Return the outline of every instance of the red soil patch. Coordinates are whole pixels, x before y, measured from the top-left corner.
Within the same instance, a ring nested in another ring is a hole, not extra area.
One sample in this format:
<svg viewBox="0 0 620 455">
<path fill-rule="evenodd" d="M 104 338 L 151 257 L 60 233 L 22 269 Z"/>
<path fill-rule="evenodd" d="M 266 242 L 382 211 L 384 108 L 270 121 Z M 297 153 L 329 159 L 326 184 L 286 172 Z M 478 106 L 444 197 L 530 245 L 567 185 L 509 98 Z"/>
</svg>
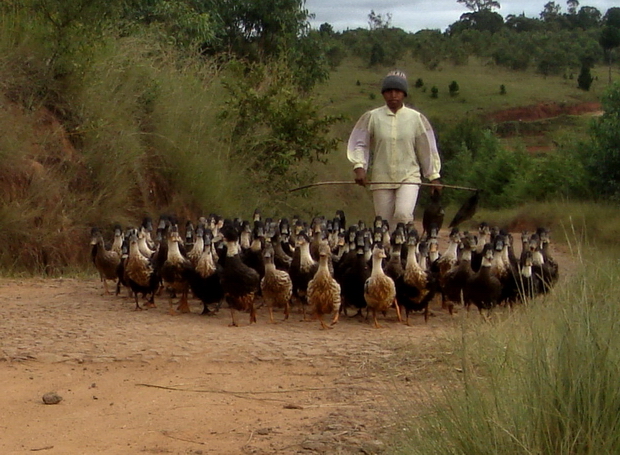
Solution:
<svg viewBox="0 0 620 455">
<path fill-rule="evenodd" d="M 522 107 L 518 107 L 492 113 L 488 116 L 488 120 L 498 123 L 513 121 L 533 121 L 548 118 L 556 117 L 562 115 L 581 115 L 596 112 L 601 110 L 601 103 L 590 102 L 570 105 L 554 103 L 541 103 L 534 105 Z"/>
</svg>

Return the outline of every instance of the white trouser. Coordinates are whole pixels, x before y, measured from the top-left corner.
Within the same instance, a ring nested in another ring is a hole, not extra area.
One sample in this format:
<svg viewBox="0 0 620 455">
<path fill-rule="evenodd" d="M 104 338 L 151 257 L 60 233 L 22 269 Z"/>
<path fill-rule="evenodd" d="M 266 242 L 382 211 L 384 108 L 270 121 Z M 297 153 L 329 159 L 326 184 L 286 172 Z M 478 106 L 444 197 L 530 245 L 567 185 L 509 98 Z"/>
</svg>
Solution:
<svg viewBox="0 0 620 455">
<path fill-rule="evenodd" d="M 388 220 L 391 233 L 396 227 L 397 223 L 401 222 L 406 224 L 414 219 L 414 211 L 418 196 L 419 189 L 419 185 L 402 185 L 396 189 L 378 189 L 372 191 L 374 207 L 376 216 L 381 216 L 383 219 Z"/>
</svg>

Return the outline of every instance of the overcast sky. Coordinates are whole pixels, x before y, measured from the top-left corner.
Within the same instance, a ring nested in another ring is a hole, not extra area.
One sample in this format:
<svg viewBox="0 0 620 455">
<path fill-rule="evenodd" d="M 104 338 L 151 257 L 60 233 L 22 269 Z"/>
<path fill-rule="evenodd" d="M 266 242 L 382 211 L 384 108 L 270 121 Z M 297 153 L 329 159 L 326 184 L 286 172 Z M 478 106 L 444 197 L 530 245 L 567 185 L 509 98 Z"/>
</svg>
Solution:
<svg viewBox="0 0 620 455">
<path fill-rule="evenodd" d="M 459 20 L 460 16 L 468 11 L 463 5 L 454 0 L 306 0 L 306 9 L 316 17 L 311 21 L 313 28 L 318 28 L 320 24 L 327 22 L 337 31 L 359 28 L 368 28 L 368 14 L 373 10 L 387 19 L 387 14 L 392 14 L 391 25 L 409 32 L 414 32 L 424 29 L 437 29 L 444 31 L 451 24 Z M 538 18 L 548 0 L 499 0 L 501 7 L 497 12 L 505 18 L 509 14 L 519 15 L 523 13 L 528 17 Z M 597 8 L 603 15 L 610 7 L 619 6 L 617 0 L 582 0 L 579 7 L 588 6 Z M 562 7 L 561 12 L 566 14 L 567 6 L 565 0 L 558 0 L 554 2 Z"/>
</svg>

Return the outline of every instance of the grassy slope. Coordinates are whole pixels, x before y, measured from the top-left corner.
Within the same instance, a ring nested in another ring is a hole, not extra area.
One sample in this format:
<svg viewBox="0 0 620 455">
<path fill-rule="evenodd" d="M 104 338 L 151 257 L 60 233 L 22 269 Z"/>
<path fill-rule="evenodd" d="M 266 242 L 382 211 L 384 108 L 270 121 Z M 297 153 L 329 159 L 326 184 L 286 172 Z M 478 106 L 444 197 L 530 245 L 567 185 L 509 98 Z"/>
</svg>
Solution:
<svg viewBox="0 0 620 455">
<path fill-rule="evenodd" d="M 408 75 L 410 87 L 409 103 L 427 115 L 432 122 L 449 123 L 470 114 L 479 115 L 519 106 L 527 106 L 549 102 L 573 104 L 597 101 L 605 86 L 605 68 L 599 69 L 593 73 L 600 76 L 589 92 L 577 90 L 576 81 L 557 77 L 544 77 L 532 72 L 515 72 L 492 66 L 485 65 L 472 58 L 467 66 L 446 65 L 435 71 L 428 70 L 414 60 L 406 60 L 398 64 Z M 346 142 L 351 129 L 357 119 L 364 111 L 381 105 L 382 99 L 379 90 L 381 80 L 389 68 L 368 68 L 357 59 L 348 59 L 332 73 L 329 81 L 316 89 L 314 95 L 318 102 L 323 104 L 328 113 L 345 115 L 348 119 L 334 129 L 334 134 L 342 140 L 339 150 L 333 153 L 327 166 L 318 165 L 313 167 L 319 181 L 346 180 L 352 177 L 350 165 L 346 158 Z M 315 212 L 330 214 L 343 205 L 355 220 L 360 217 L 367 219 L 372 212 L 372 204 L 369 194 L 360 188 L 339 186 L 314 189 L 308 193 L 311 197 L 310 202 Z M 455 79 L 460 87 L 459 97 L 448 96 L 448 86 Z M 554 140 L 563 131 L 562 127 L 552 126 L 553 134 L 543 137 L 542 141 Z M 413 86 L 417 78 L 421 78 L 429 89 L 425 92 Z M 430 88 L 434 84 L 439 88 L 439 99 L 430 98 Z M 506 85 L 507 95 L 499 95 L 500 84 Z M 587 123 L 578 121 L 569 123 L 572 129 L 576 123 L 585 127 Z M 516 146 L 520 140 L 510 140 L 510 146 Z M 448 211 L 452 213 L 457 209 L 452 208 Z M 540 145 L 540 137 L 535 145 Z"/>
</svg>

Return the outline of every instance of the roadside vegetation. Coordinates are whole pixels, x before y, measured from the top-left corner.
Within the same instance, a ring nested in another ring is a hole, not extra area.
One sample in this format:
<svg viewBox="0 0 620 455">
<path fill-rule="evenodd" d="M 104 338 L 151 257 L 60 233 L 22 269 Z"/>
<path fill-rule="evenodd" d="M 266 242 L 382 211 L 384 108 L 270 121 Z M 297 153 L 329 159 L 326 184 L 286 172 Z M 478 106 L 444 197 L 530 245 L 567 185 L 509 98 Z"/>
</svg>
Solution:
<svg viewBox="0 0 620 455">
<path fill-rule="evenodd" d="M 491 325 L 475 315 L 458 315 L 460 326 L 438 344 L 443 352 L 432 366 L 434 370 L 443 372 L 436 389 L 422 391 L 413 387 L 400 387 L 389 393 L 407 394 L 407 410 L 395 402 L 394 406 L 402 415 L 393 453 L 406 454 L 440 453 L 445 454 L 580 454 L 617 453 L 620 448 L 620 420 L 617 414 L 620 398 L 616 385 L 620 378 L 620 358 L 617 351 L 619 309 L 616 298 L 620 285 L 617 261 L 594 254 L 587 243 L 575 242 L 572 246 L 578 269 L 570 280 L 547 297 L 533 301 L 510 312 L 497 312 Z"/>
</svg>

